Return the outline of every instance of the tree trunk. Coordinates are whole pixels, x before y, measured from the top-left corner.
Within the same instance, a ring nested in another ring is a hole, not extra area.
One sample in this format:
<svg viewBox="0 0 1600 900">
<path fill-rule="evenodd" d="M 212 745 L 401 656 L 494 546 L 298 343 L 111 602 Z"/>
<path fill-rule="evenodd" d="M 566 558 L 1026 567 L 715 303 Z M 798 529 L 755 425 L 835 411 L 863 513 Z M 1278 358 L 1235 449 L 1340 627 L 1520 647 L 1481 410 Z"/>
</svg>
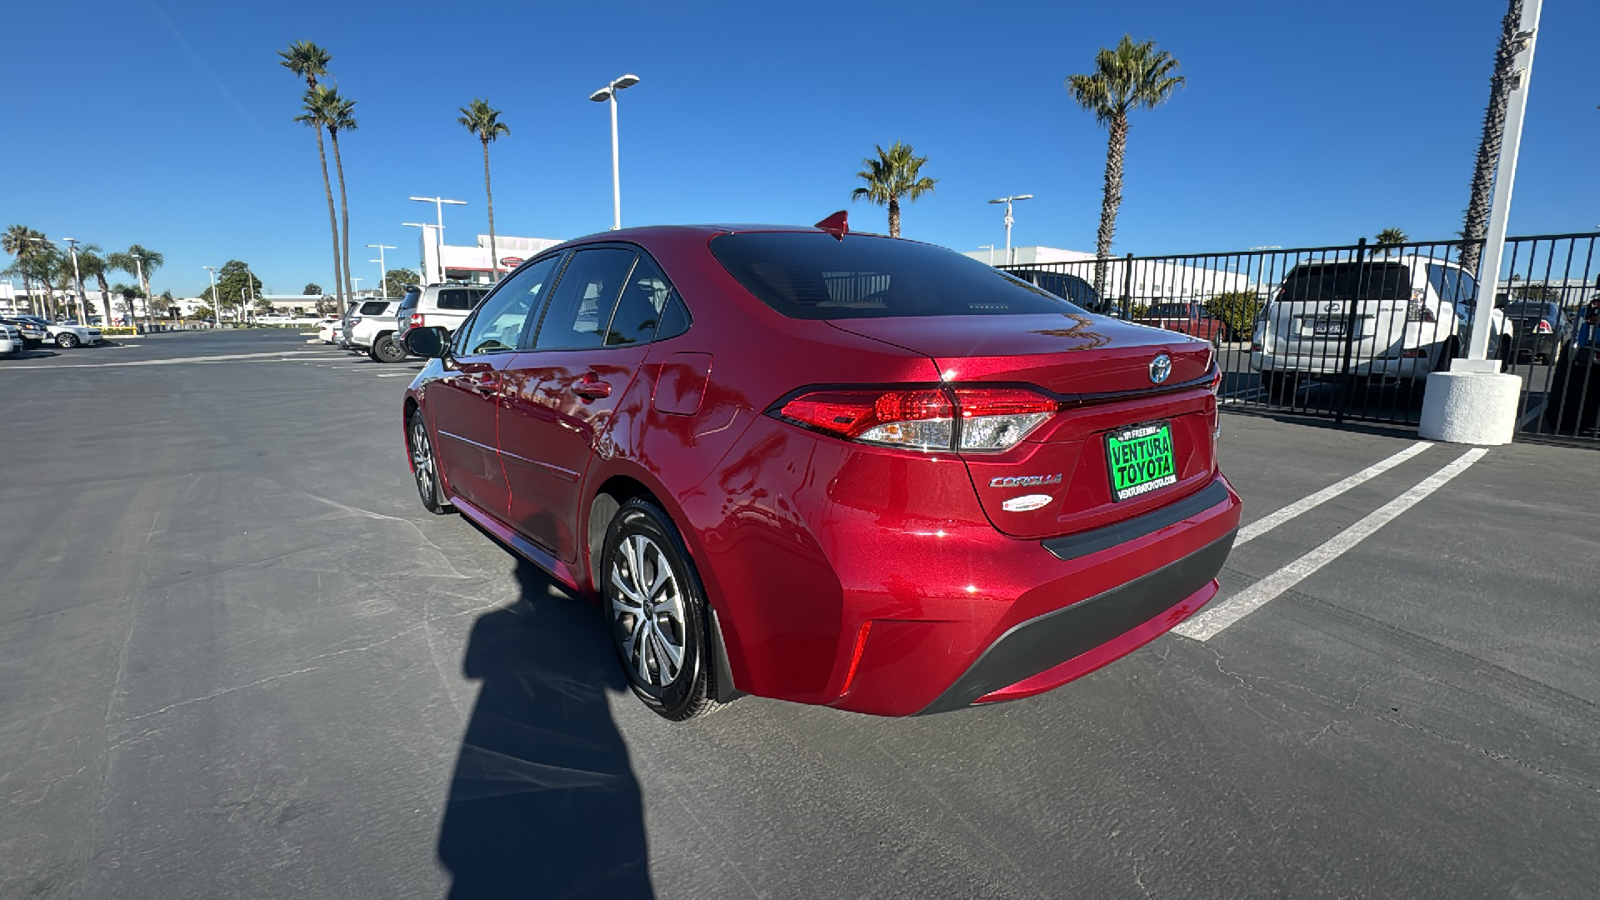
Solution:
<svg viewBox="0 0 1600 900">
<path fill-rule="evenodd" d="M 111 306 L 111 302 L 108 282 L 103 272 L 96 274 L 97 285 L 102 299 L 103 319 L 102 326 L 109 327 L 112 315 Z"/>
<path fill-rule="evenodd" d="M 348 211 L 345 181 L 336 130 L 330 129 L 330 136 L 334 151 L 340 191 L 340 205 L 343 252 L 342 261 L 345 291 L 347 297 L 354 299 L 353 284 L 351 280 L 352 274 L 349 255 Z"/>
<path fill-rule="evenodd" d="M 334 280 L 336 291 L 340 301 L 341 314 L 349 303 L 343 286 L 344 282 L 341 277 L 342 269 L 342 260 L 339 241 L 339 230 L 334 199 L 331 188 L 321 127 L 317 126 L 316 130 L 319 155 L 330 217 L 330 225 L 332 230 L 333 250 L 335 267 Z M 216 298 L 219 309 L 221 300 Z"/>
<path fill-rule="evenodd" d="M 1112 117 L 1110 122 L 1102 208 L 1097 237 L 1095 289 L 1101 296 L 1105 296 L 1107 267 L 1115 231 L 1116 219 L 1122 197 L 1123 171 L 1128 132 L 1128 121 L 1125 113 L 1119 112 Z"/>
<path fill-rule="evenodd" d="M 500 266 L 496 243 L 492 196 L 492 189 L 490 179 L 489 144 L 488 139 L 483 139 L 486 191 L 491 255 L 491 275 L 492 281 L 497 282 L 500 278 Z"/>
<path fill-rule="evenodd" d="M 900 206 L 897 197 L 891 195 L 888 205 L 888 216 L 889 236 L 892 238 L 899 238 L 901 221 Z"/>
<path fill-rule="evenodd" d="M 1494 69 L 1491 78 L 1491 91 L 1476 159 L 1462 236 L 1461 263 L 1466 272 L 1477 274 L 1481 244 L 1486 232 L 1490 211 L 1495 172 L 1501 152 L 1513 61 L 1516 54 L 1514 42 L 1521 21 L 1523 0 L 1509 0 L 1508 11 L 1502 23 L 1502 32 L 1496 53 Z"/>
</svg>

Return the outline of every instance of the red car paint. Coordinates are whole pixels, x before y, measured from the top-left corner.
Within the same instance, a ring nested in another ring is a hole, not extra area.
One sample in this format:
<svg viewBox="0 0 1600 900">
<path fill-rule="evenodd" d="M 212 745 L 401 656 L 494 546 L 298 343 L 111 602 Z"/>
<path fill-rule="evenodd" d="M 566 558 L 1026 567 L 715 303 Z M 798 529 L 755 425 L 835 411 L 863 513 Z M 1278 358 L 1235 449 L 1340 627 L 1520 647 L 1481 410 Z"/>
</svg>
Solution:
<svg viewBox="0 0 1600 900">
<path fill-rule="evenodd" d="M 593 517 L 601 495 L 650 494 L 680 530 L 713 612 L 712 636 L 738 692 L 881 715 L 906 715 L 1037 694 L 1092 671 L 1158 637 L 1207 602 L 1239 521 L 1239 499 L 1215 465 L 1215 366 L 1209 344 L 1092 315 L 1064 302 L 1052 313 L 874 318 L 791 318 L 757 297 L 710 250 L 728 234 L 819 234 L 816 229 L 757 226 L 674 226 L 608 231 L 553 248 L 522 267 L 593 245 L 640 249 L 660 266 L 693 320 L 681 334 L 652 342 L 598 349 L 508 352 L 432 360 L 406 392 L 404 415 L 419 408 L 434 437 L 443 491 L 461 511 L 582 596 L 599 599 L 599 544 L 607 523 Z M 921 386 L 932 391 L 1019 387 L 1059 399 L 1059 409 L 1010 448 L 999 452 L 928 450 L 860 443 L 810 429 L 778 414 L 784 402 L 817 386 Z M 1111 495 L 1105 436 L 1126 426 L 1157 421 L 1171 424 L 1175 483 L 1116 503 Z M 1024 494 L 1049 497 L 1041 508 L 1009 510 L 1003 504 Z M 842 242 L 890 241 L 832 228 L 825 233 Z M 1154 359 L 1170 358 L 1170 376 L 1153 385 Z M 1080 635 L 1052 650 L 1053 635 Z"/>
<path fill-rule="evenodd" d="M 1223 322 L 1206 311 L 1204 303 L 1192 302 L 1179 302 L 1157 303 L 1149 307 L 1144 315 L 1133 320 L 1137 323 L 1189 335 L 1217 344 L 1227 338 L 1227 329 Z"/>
</svg>

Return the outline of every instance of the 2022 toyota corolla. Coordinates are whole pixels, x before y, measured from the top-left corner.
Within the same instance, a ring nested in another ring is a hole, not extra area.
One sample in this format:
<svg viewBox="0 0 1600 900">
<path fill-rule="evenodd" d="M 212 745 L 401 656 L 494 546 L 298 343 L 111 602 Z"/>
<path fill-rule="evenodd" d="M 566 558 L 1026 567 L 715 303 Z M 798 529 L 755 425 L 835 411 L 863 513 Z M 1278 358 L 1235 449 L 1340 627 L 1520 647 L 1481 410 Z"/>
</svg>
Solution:
<svg viewBox="0 0 1600 900">
<path fill-rule="evenodd" d="M 1042 693 L 1115 660 L 1167 631 L 1210 600 L 1239 521 L 1239 499 L 1215 465 L 1217 370 L 1209 343 L 1089 314 L 1064 300 L 944 248 L 848 231 L 840 215 L 813 228 L 758 226 L 655 227 L 607 232 L 555 247 L 509 274 L 448 342 L 441 331 L 414 329 L 407 346 L 432 359 L 407 390 L 402 415 L 417 488 L 429 510 L 458 510 L 603 610 L 634 692 L 663 717 L 684 720 L 743 693 L 882 715 L 934 712 Z"/>
</svg>

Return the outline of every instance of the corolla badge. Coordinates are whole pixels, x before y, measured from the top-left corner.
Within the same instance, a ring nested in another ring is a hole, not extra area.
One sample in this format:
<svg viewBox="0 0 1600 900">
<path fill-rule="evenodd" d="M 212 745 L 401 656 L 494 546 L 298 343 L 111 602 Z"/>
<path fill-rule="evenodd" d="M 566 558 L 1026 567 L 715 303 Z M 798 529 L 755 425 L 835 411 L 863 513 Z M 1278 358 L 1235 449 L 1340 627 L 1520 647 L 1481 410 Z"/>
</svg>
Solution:
<svg viewBox="0 0 1600 900">
<path fill-rule="evenodd" d="M 1160 353 L 1152 360 L 1149 366 L 1149 376 L 1153 384 L 1161 384 L 1165 382 L 1171 373 L 1172 361 L 1166 353 Z"/>
</svg>

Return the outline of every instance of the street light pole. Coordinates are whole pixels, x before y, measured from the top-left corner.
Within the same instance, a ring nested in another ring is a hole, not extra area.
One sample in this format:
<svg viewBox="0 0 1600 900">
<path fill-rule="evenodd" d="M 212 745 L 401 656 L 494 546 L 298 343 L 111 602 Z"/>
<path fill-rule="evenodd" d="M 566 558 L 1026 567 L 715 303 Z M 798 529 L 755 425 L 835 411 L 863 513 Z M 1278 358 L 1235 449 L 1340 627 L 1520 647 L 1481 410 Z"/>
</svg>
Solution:
<svg viewBox="0 0 1600 900">
<path fill-rule="evenodd" d="M 467 205 L 465 201 L 447 199 L 440 197 L 424 197 L 412 196 L 407 199 L 420 202 L 432 202 L 436 203 L 437 229 L 437 246 L 436 250 L 438 270 L 438 282 L 445 282 L 445 266 L 442 256 L 442 233 L 444 228 L 442 220 L 442 206 L 446 204 L 455 205 Z"/>
<path fill-rule="evenodd" d="M 86 325 L 84 310 L 85 299 L 82 284 L 82 279 L 79 269 L 76 247 L 78 240 L 70 238 L 61 239 L 68 244 L 74 268 L 74 286 L 76 290 L 76 314 L 79 325 Z"/>
<path fill-rule="evenodd" d="M 996 246 L 992 244 L 988 244 L 986 245 L 979 245 L 977 249 L 982 250 L 989 250 L 989 265 L 994 266 L 993 252 Z"/>
<path fill-rule="evenodd" d="M 617 92 L 639 83 L 638 75 L 626 74 L 609 82 L 607 86 L 593 93 L 588 99 L 595 102 L 608 102 L 610 109 L 614 207 L 614 223 L 611 230 L 621 229 L 620 206 L 620 180 L 617 108 Z"/>
<path fill-rule="evenodd" d="M 213 318 L 217 317 L 220 313 L 220 298 L 216 282 L 216 273 L 219 267 L 209 266 L 202 266 L 208 271 L 211 283 L 213 311 Z M 107 324 L 109 324 L 109 308 L 107 311 Z"/>
<path fill-rule="evenodd" d="M 1005 214 L 1004 221 L 1006 232 L 1006 264 L 1010 265 L 1014 263 L 1013 253 L 1011 245 L 1011 232 L 1014 221 L 1013 212 L 1013 202 L 1034 198 L 1030 193 L 1022 195 L 1014 195 L 988 201 L 991 204 L 1005 204 Z"/>
<path fill-rule="evenodd" d="M 397 249 L 396 247 L 385 245 L 365 245 L 369 248 L 379 249 L 380 253 L 380 259 L 375 261 L 369 259 L 369 262 L 377 262 L 380 267 L 380 288 L 382 299 L 387 299 L 387 273 L 385 262 L 384 251 L 387 249 Z"/>
</svg>

